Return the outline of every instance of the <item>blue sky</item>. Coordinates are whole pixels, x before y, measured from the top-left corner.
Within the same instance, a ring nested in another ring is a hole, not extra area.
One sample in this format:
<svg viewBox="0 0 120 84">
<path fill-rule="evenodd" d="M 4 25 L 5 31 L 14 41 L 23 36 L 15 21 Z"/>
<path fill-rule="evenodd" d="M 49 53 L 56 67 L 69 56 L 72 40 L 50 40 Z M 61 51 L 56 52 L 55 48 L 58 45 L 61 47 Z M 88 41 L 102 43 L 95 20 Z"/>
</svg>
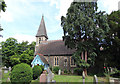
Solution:
<svg viewBox="0 0 120 84">
<path fill-rule="evenodd" d="M 64 17 L 70 5 L 73 0 L 5 0 L 5 1 L 7 5 L 6 12 L 1 12 L 1 19 L 0 21 L 1 25 L 4 29 L 4 31 L 0 32 L 3 36 L 3 38 L 0 38 L 0 41 L 3 41 L 10 37 L 16 38 L 19 41 L 17 42 L 27 41 L 31 42 L 36 40 L 35 37 L 36 34 L 41 21 L 42 15 L 44 15 L 44 18 L 47 30 L 47 33 L 49 40 L 53 40 L 62 39 L 63 33 L 63 31 L 60 25 L 61 21 L 60 22 L 60 18 L 63 14 Z M 99 10 L 105 11 L 109 14 L 112 12 L 110 11 L 118 10 L 118 1 L 120 0 L 98 0 L 98 6 Z"/>
</svg>

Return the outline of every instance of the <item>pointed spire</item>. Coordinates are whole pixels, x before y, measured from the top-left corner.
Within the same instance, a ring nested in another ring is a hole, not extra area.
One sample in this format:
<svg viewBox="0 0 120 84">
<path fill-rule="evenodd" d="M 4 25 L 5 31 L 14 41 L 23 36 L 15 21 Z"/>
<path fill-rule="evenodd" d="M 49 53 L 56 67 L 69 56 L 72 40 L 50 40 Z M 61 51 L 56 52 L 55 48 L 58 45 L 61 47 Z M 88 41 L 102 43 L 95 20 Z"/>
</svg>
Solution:
<svg viewBox="0 0 120 84">
<path fill-rule="evenodd" d="M 40 25 L 38 31 L 36 35 L 36 37 L 38 37 L 45 36 L 48 40 L 47 32 L 46 34 L 46 29 L 44 20 L 44 16 L 42 14 L 42 17 Z"/>
</svg>

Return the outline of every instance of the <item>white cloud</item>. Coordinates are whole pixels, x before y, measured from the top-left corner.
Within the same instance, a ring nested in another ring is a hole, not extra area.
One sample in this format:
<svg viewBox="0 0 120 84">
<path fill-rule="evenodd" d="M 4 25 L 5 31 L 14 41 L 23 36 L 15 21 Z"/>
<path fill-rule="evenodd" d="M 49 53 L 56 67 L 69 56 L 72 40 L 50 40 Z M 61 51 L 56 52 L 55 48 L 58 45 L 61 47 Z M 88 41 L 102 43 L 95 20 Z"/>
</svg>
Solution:
<svg viewBox="0 0 120 84">
<path fill-rule="evenodd" d="M 109 14 L 113 11 L 117 11 L 118 9 L 118 3 L 120 0 L 98 0 L 99 4 L 102 4 L 98 6 L 103 6 L 104 9 L 100 9 L 105 11 Z"/>
<path fill-rule="evenodd" d="M 119 0 L 98 0 L 99 3 L 98 3 L 98 6 L 104 6 L 102 8 L 104 8 L 104 9 L 100 9 L 106 11 L 109 15 L 112 11 L 118 10 L 118 2 Z M 70 5 L 73 2 L 73 0 L 60 0 L 60 2 L 59 5 L 60 7 L 59 7 L 59 13 L 58 14 L 56 14 L 56 17 L 55 17 L 57 20 L 60 20 L 61 16 L 66 16 L 67 10 L 70 7 Z M 102 5 L 99 5 L 99 4 L 102 4 Z M 99 8 L 99 7 L 98 7 Z"/>
<path fill-rule="evenodd" d="M 61 16 L 66 16 L 67 10 L 70 6 L 70 4 L 74 1 L 72 0 L 60 0 L 60 1 L 59 5 L 60 3 L 59 12 L 55 18 L 58 20 L 62 19 L 61 18 Z"/>
<path fill-rule="evenodd" d="M 30 43 L 33 41 L 37 41 L 35 40 L 35 36 L 22 34 L 17 34 L 13 36 L 12 37 L 16 39 L 17 39 L 18 42 L 27 41 Z"/>
<path fill-rule="evenodd" d="M 23 41 L 28 41 L 30 43 L 34 41 L 36 41 L 35 36 L 22 34 L 16 34 L 13 36 L 5 37 L 1 38 L 3 37 L 0 37 L 0 42 L 5 41 L 7 39 L 12 37 L 13 38 L 17 39 L 17 41 L 21 43 Z"/>
</svg>

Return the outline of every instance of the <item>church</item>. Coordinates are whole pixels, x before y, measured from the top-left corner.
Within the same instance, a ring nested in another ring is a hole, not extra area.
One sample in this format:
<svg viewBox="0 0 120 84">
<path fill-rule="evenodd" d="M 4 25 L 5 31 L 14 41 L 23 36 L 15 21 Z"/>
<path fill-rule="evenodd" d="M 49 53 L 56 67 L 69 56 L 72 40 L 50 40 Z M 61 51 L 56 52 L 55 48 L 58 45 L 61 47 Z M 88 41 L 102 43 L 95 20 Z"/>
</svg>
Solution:
<svg viewBox="0 0 120 84">
<path fill-rule="evenodd" d="M 39 59 L 46 65 L 49 65 L 45 68 L 49 67 L 53 67 L 52 68 L 56 66 L 60 67 L 63 70 L 68 69 L 66 70 L 71 70 L 73 73 L 73 70 L 76 66 L 74 59 L 72 59 L 72 54 L 76 51 L 74 50 L 68 49 L 65 45 L 63 40 L 48 40 L 48 39 L 45 23 L 43 15 L 41 21 L 41 22 L 38 30 L 36 36 L 36 40 L 35 53 L 34 62 L 30 63 L 33 65 L 31 66 L 37 65 L 41 65 L 41 63 L 38 63 L 39 60 L 36 61 L 36 63 L 35 63 L 35 59 Z M 39 58 L 38 57 L 39 55 Z"/>
</svg>

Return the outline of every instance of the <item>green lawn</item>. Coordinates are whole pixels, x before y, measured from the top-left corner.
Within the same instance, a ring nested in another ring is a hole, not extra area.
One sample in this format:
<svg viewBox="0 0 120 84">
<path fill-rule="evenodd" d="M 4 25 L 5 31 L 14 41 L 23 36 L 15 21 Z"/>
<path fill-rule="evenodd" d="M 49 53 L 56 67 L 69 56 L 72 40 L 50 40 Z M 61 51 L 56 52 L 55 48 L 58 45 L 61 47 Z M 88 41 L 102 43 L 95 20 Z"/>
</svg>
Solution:
<svg viewBox="0 0 120 84">
<path fill-rule="evenodd" d="M 55 75 L 53 80 L 55 80 L 57 82 L 82 82 L 83 80 L 82 81 L 82 76 L 70 75 Z M 10 79 L 9 73 L 11 72 L 5 73 L 3 71 L 2 78 L 2 82 L 11 82 L 9 81 L 8 80 L 8 76 Z M 89 76 L 85 78 L 85 82 L 93 82 L 93 76 Z M 107 82 L 106 78 L 100 77 L 98 77 L 98 81 L 101 82 L 102 81 Z M 38 80 L 32 80 L 32 83 L 37 82 L 39 82 L 39 77 Z"/>
<path fill-rule="evenodd" d="M 78 76 L 70 75 L 55 75 L 54 78 L 55 81 L 58 82 L 82 82 L 83 81 L 82 76 Z M 85 82 L 93 82 L 93 76 L 89 76 L 85 78 Z M 98 77 L 98 82 L 104 81 L 105 83 L 106 81 L 106 79 L 101 77 Z"/>
</svg>

